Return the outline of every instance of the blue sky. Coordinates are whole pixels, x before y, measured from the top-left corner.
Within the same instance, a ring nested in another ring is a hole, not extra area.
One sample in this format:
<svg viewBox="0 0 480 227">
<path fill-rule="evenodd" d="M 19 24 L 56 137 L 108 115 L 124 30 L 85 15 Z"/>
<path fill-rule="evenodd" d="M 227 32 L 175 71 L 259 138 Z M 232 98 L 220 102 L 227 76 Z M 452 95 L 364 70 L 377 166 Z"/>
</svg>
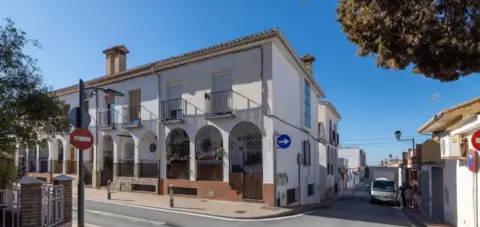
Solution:
<svg viewBox="0 0 480 227">
<path fill-rule="evenodd" d="M 305 0 L 278 0 L 264 1 L 244 0 L 218 1 L 195 0 L 155 1 L 151 0 L 139 1 L 104 0 L 100 1 L 52 1 L 0 0 L 0 18 L 12 18 L 18 26 L 27 32 L 29 37 L 40 40 L 42 49 L 28 49 L 29 53 L 37 59 L 47 84 L 56 89 L 76 83 L 80 77 L 90 79 L 103 75 L 105 71 L 103 50 L 113 45 L 124 44 L 130 51 L 128 58 L 128 67 L 132 67 L 236 38 L 245 35 L 276 27 L 280 28 L 299 55 L 312 54 L 317 58 L 314 67 L 315 77 L 326 93 L 328 101 L 332 101 L 342 116 L 340 127 L 341 141 L 345 144 L 359 144 L 367 153 L 367 163 L 376 164 L 390 154 L 397 155 L 411 145 L 406 142 L 396 142 L 393 137 L 394 130 L 401 130 L 405 136 L 415 136 L 419 142 L 428 137 L 415 134 L 417 128 L 439 111 L 477 96 L 480 77 L 476 74 L 455 82 L 443 83 L 422 77 L 407 70 L 399 71 L 380 69 L 375 66 L 373 58 L 355 57 L 356 47 L 347 40 L 336 20 L 335 10 L 337 1 Z"/>
</svg>

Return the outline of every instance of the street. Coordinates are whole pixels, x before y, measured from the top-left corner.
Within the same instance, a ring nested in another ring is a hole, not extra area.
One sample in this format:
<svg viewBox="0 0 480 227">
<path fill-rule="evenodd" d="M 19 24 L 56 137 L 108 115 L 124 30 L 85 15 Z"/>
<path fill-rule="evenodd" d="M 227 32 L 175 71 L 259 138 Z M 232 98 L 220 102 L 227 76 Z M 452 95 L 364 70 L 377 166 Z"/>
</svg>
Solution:
<svg viewBox="0 0 480 227">
<path fill-rule="evenodd" d="M 409 223 L 398 208 L 387 205 L 373 205 L 369 203 L 369 199 L 367 191 L 363 188 L 359 188 L 353 192 L 345 195 L 331 206 L 326 208 L 311 211 L 307 213 L 285 217 L 257 220 L 239 220 L 224 218 L 218 218 L 202 215 L 195 215 L 178 212 L 160 210 L 153 208 L 144 208 L 127 205 L 119 205 L 87 200 L 85 204 L 85 222 L 91 225 L 107 227 L 148 226 L 183 226 L 188 227 L 209 226 L 247 226 L 251 227 L 256 226 L 323 226 L 328 227 L 353 226 L 358 227 L 365 226 L 409 226 Z M 74 208 L 74 220 L 76 217 L 76 211 Z"/>
</svg>

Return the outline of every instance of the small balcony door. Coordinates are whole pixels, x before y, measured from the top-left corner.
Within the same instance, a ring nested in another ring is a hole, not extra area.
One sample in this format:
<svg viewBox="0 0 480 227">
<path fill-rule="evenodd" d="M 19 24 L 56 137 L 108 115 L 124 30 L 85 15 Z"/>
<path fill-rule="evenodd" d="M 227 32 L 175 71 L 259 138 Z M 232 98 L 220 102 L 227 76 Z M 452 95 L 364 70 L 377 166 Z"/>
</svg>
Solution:
<svg viewBox="0 0 480 227">
<path fill-rule="evenodd" d="M 140 120 L 140 116 L 141 108 L 140 103 L 141 105 L 141 89 L 135 89 L 137 90 L 133 90 L 129 91 L 129 116 L 129 123 L 133 123 Z"/>
<path fill-rule="evenodd" d="M 222 74 L 214 77 L 213 76 L 212 93 L 210 99 L 210 112 L 216 114 L 227 113 L 232 111 L 232 96 L 231 92 L 232 88 L 232 74 Z"/>
<path fill-rule="evenodd" d="M 178 120 L 182 119 L 183 114 L 182 101 L 182 85 L 179 83 L 173 83 L 175 84 L 170 84 L 169 83 L 167 93 L 168 91 L 168 102 L 166 102 L 166 113 L 168 120 Z"/>
</svg>

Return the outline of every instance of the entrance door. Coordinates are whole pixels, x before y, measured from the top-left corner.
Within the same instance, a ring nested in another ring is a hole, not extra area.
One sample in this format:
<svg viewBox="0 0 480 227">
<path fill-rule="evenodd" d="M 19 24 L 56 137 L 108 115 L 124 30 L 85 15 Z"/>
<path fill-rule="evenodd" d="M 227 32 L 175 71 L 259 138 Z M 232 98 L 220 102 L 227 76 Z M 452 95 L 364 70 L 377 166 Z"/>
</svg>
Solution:
<svg viewBox="0 0 480 227">
<path fill-rule="evenodd" d="M 108 151 L 104 150 L 103 165 L 102 176 L 102 180 L 101 185 L 103 186 L 107 186 L 108 181 L 113 179 L 113 151 Z"/>
<path fill-rule="evenodd" d="M 263 197 L 263 177 L 262 154 L 262 135 L 259 129 L 253 124 L 249 122 L 241 122 L 232 129 L 230 137 L 230 185 L 236 190 L 242 193 L 243 199 L 261 200 Z"/>
<path fill-rule="evenodd" d="M 431 197 L 432 205 L 432 217 L 438 220 L 442 221 L 444 220 L 443 193 L 443 171 L 441 167 L 432 167 L 432 199 Z"/>
</svg>

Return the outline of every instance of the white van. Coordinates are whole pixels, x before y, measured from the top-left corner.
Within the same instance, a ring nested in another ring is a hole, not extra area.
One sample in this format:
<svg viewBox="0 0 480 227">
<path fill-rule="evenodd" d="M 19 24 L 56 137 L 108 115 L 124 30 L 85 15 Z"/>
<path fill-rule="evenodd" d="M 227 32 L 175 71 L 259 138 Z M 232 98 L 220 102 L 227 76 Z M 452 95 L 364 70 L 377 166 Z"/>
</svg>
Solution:
<svg viewBox="0 0 480 227">
<path fill-rule="evenodd" d="M 371 203 L 382 202 L 386 202 L 398 204 L 398 200 L 397 193 L 395 186 L 395 182 L 386 178 L 377 178 L 372 182 L 370 190 L 370 194 L 371 196 L 370 201 Z"/>
</svg>

